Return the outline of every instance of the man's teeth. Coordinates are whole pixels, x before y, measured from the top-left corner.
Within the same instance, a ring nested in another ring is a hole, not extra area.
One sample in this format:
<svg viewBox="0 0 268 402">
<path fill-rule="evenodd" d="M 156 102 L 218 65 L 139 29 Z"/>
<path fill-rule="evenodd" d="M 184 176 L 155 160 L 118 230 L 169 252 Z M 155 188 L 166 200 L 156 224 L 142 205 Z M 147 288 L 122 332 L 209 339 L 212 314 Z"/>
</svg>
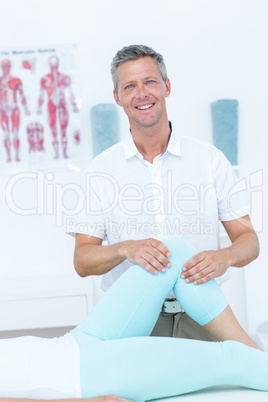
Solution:
<svg viewBox="0 0 268 402">
<path fill-rule="evenodd" d="M 149 108 L 153 106 L 153 104 L 148 104 L 150 105 L 147 105 L 136 107 L 140 110 L 144 110 Z"/>
</svg>

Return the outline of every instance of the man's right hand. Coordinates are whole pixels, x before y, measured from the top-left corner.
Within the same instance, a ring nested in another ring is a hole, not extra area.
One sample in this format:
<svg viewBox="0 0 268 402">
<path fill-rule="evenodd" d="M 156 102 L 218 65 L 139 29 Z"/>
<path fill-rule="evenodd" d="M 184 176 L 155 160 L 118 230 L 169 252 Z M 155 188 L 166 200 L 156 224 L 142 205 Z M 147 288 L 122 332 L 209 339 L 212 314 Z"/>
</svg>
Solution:
<svg viewBox="0 0 268 402">
<path fill-rule="evenodd" d="M 115 395 L 109 395 L 107 396 L 103 396 L 92 398 L 83 399 L 83 401 L 88 402 L 133 402 L 127 399 L 122 398 Z"/>
<path fill-rule="evenodd" d="M 125 256 L 131 263 L 138 264 L 144 268 L 144 269 L 153 274 L 157 274 L 159 272 L 165 272 L 167 267 L 171 267 L 171 264 L 167 257 L 171 256 L 169 249 L 160 241 L 153 238 L 149 238 L 144 240 L 131 240 L 123 242 L 124 244 L 124 252 Z"/>
<path fill-rule="evenodd" d="M 102 239 L 96 237 L 83 234 L 76 234 L 76 241 L 74 257 L 74 265 L 77 272 L 82 278 L 91 275 L 102 275 L 108 272 L 122 262 L 127 259 L 133 264 L 138 264 L 151 273 L 156 274 L 159 272 L 165 272 L 167 267 L 170 267 L 170 262 L 168 258 L 171 254 L 169 250 L 161 241 L 151 238 L 140 240 L 129 240 L 116 243 L 112 245 L 102 246 Z"/>
</svg>

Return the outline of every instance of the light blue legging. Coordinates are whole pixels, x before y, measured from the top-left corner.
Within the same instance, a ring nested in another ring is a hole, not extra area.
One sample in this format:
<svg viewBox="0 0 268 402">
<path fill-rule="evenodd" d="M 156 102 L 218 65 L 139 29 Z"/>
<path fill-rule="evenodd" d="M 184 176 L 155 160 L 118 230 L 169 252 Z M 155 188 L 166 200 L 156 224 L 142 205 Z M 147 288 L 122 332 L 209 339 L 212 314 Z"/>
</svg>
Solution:
<svg viewBox="0 0 268 402">
<path fill-rule="evenodd" d="M 202 285 L 188 284 L 180 278 L 183 264 L 196 254 L 196 250 L 187 242 L 180 238 L 172 238 L 163 242 L 171 252 L 171 267 L 163 274 L 152 275 L 137 265 L 134 265 L 116 281 L 103 297 L 85 321 L 71 332 L 80 347 L 80 376 L 83 397 L 93 397 L 101 395 L 115 394 L 136 401 L 141 401 L 170 396 L 178 395 L 211 386 L 225 384 L 233 384 L 268 391 L 268 354 L 233 341 L 217 343 L 171 338 L 149 337 L 157 319 L 164 299 L 172 288 L 178 300 L 186 312 L 201 325 L 207 324 L 222 312 L 228 304 L 222 292 L 214 280 Z"/>
</svg>

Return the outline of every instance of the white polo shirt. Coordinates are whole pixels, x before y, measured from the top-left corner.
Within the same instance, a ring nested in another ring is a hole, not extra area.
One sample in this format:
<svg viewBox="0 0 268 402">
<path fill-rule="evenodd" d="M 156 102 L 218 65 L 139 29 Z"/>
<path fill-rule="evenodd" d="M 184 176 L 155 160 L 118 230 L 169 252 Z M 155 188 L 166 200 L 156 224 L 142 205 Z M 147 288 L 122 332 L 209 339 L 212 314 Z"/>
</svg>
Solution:
<svg viewBox="0 0 268 402">
<path fill-rule="evenodd" d="M 84 211 L 75 217 L 76 226 L 68 232 L 87 234 L 107 240 L 109 245 L 130 239 L 135 240 L 152 237 L 160 240 L 164 238 L 179 235 L 189 240 L 192 245 L 199 251 L 219 248 L 219 221 L 228 221 L 247 215 L 249 211 L 249 203 L 245 193 L 237 187 L 238 179 L 232 167 L 222 152 L 210 144 L 205 143 L 186 137 L 179 137 L 178 133 L 173 129 L 166 152 L 154 158 L 153 163 L 146 161 L 138 151 L 130 133 L 126 139 L 106 150 L 95 158 L 90 164 L 86 172 L 86 187 L 87 201 Z M 102 277 L 102 288 L 106 290 L 131 264 L 127 259 Z"/>
</svg>

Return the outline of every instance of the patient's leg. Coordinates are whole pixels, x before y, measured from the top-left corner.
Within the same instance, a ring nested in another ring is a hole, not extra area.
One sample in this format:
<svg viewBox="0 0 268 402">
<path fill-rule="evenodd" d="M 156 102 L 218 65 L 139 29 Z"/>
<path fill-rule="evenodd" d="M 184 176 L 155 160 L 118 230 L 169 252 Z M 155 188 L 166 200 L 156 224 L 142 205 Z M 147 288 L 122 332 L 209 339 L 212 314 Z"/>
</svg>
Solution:
<svg viewBox="0 0 268 402">
<path fill-rule="evenodd" d="M 81 355 L 86 363 L 81 365 L 81 381 L 83 397 L 92 397 L 102 394 L 114 394 L 135 401 L 147 401 L 153 399 L 179 395 L 208 387 L 220 385 L 236 385 L 268 391 L 268 354 L 234 341 L 216 342 L 208 342 L 185 339 L 154 337 L 137 337 L 107 341 L 96 341 L 87 347 L 83 348 Z"/>
<path fill-rule="evenodd" d="M 188 315 L 209 331 L 214 337 L 220 341 L 229 340 L 233 340 L 238 341 L 255 348 L 260 349 L 258 345 L 249 337 L 240 325 L 232 311 L 229 305 L 226 304 L 224 309 L 223 306 L 227 302 L 215 280 L 199 285 L 189 284 L 185 282 L 186 281 L 178 277 L 178 280 L 174 286 L 174 292 L 178 300 Z M 178 251 L 173 251 L 171 259 L 173 265 L 177 266 L 181 264 L 181 257 Z M 173 239 L 165 241 L 165 244 L 170 248 L 169 244 Z"/>
<path fill-rule="evenodd" d="M 213 280 L 201 285 L 187 284 L 180 276 L 183 266 L 197 251 L 185 240 L 181 238 L 172 238 L 163 241 L 171 252 L 171 267 L 163 274 L 152 275 L 139 266 L 135 264 L 117 280 L 95 307 L 87 319 L 72 332 L 77 338 L 82 334 L 94 336 L 102 340 L 107 340 L 137 336 L 149 336 L 158 317 L 164 299 L 172 288 L 178 300 L 189 316 L 207 329 L 220 340 L 231 339 L 238 340 L 251 346 L 258 347 L 247 336 L 233 315 L 226 299 L 216 282 Z"/>
<path fill-rule="evenodd" d="M 240 325 L 233 313 L 229 305 L 219 316 L 218 316 L 213 320 L 204 326 L 206 329 L 220 341 L 229 340 L 233 340 L 241 342 L 248 346 L 258 349 L 262 350 L 247 334 Z"/>
<path fill-rule="evenodd" d="M 100 300 L 89 315 L 71 334 L 85 334 L 97 337 L 102 340 L 107 340 L 137 336 L 149 336 L 154 326 L 162 306 L 163 301 L 169 292 L 177 281 L 183 282 L 180 276 L 183 264 L 197 252 L 188 242 L 181 238 L 174 238 L 166 241 L 167 246 L 170 250 L 172 254 L 170 258 L 171 264 L 171 268 L 167 268 L 166 272 L 155 275 L 149 273 L 137 264 L 132 265 L 108 290 Z M 217 313 L 211 319 L 215 318 L 218 314 L 224 310 L 228 304 L 223 295 Z"/>
<path fill-rule="evenodd" d="M 172 266 L 163 274 L 152 275 L 137 265 L 133 266 L 117 280 L 100 301 L 86 320 L 72 332 L 80 347 L 80 369 L 82 393 L 83 397 L 89 397 L 111 393 L 137 401 L 176 395 L 219 384 L 233 384 L 268 390 L 268 357 L 266 353 L 232 341 L 220 343 L 196 341 L 184 339 L 149 337 L 165 298 L 172 287 L 184 310 L 194 319 L 215 332 L 223 325 L 229 325 L 226 319 L 232 315 L 225 297 L 214 280 L 201 285 L 188 284 L 180 278 L 183 265 L 197 252 L 183 239 L 171 239 L 164 242 L 172 253 L 171 259 Z M 231 322 L 234 328 L 224 328 L 224 338 L 239 338 L 243 342 L 245 332 L 239 333 L 237 322 Z"/>
</svg>

